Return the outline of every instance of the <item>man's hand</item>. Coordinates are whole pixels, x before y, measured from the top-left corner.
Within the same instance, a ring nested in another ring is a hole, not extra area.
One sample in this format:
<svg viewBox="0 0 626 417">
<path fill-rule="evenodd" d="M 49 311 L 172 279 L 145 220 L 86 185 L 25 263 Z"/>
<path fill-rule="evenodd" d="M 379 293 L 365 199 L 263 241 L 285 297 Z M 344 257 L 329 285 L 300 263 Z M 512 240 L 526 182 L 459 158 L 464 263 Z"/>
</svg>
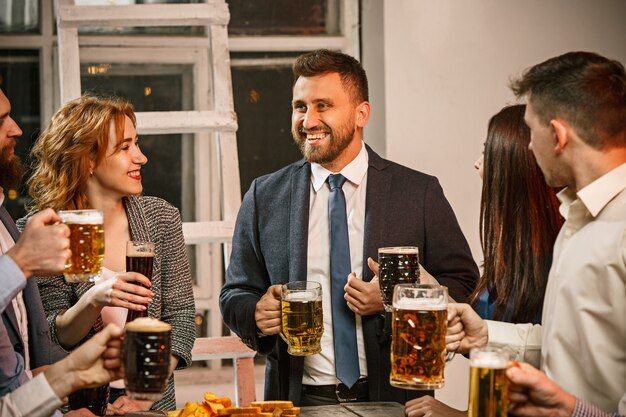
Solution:
<svg viewBox="0 0 626 417">
<path fill-rule="evenodd" d="M 98 417 L 86 408 L 82 408 L 78 410 L 71 410 L 67 413 L 64 414 L 65 417 Z"/>
<path fill-rule="evenodd" d="M 152 301 L 153 293 L 148 289 L 151 285 L 150 280 L 142 274 L 134 272 L 117 273 L 115 278 L 107 281 L 101 284 L 91 287 L 85 294 L 91 305 L 97 308 L 101 308 L 105 306 L 112 306 L 121 307 L 136 311 L 145 311 L 148 304 Z"/>
<path fill-rule="evenodd" d="M 281 285 L 272 285 L 257 303 L 255 311 L 255 317 L 256 325 L 260 332 L 265 335 L 271 335 L 280 333 L 281 329 Z"/>
<path fill-rule="evenodd" d="M 69 228 L 64 224 L 60 223 L 62 219 L 51 209 L 45 209 L 32 216 L 27 223 L 25 229 L 16 243 L 7 253 L 21 269 L 26 277 L 57 275 L 64 270 L 66 262 L 71 255 L 69 238 L 70 234 Z"/>
<path fill-rule="evenodd" d="M 543 373 L 527 363 L 516 363 L 507 370 L 507 375 L 509 382 L 509 411 L 516 416 L 527 417 L 547 417 L 551 416 L 564 417 L 570 417 L 574 410 L 576 402 L 576 398 L 563 390 Z"/>
<path fill-rule="evenodd" d="M 469 304 L 451 303 L 448 306 L 448 326 L 446 338 L 446 349 L 451 352 L 467 353 L 472 347 L 480 347 L 486 345 L 488 340 L 488 330 L 486 322 L 475 312 Z"/>
<path fill-rule="evenodd" d="M 345 292 L 344 298 L 346 299 L 349 308 L 355 313 L 364 316 L 384 312 L 384 308 L 380 291 L 378 277 L 376 276 L 369 282 L 364 282 L 363 280 L 356 277 L 355 273 L 350 273 L 347 283 L 344 288 Z M 372 259 L 370 258 L 368 262 Z"/>
<path fill-rule="evenodd" d="M 467 417 L 467 412 L 454 409 L 437 400 L 431 396 L 425 396 L 416 398 L 406 402 L 405 411 L 407 417 Z"/>
<path fill-rule="evenodd" d="M 96 387 L 124 376 L 121 369 L 122 363 L 121 351 L 123 330 L 116 326 L 111 324 L 78 348 L 67 357 L 51 366 L 44 373 L 47 380 L 59 398 L 63 398 L 78 389 Z"/>
</svg>

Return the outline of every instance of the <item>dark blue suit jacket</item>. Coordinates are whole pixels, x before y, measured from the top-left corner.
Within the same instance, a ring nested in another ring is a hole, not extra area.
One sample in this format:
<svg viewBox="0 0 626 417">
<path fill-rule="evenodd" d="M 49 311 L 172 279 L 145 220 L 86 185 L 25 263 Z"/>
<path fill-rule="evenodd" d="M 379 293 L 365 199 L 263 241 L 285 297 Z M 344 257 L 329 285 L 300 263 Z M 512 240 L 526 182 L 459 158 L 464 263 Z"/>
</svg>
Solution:
<svg viewBox="0 0 626 417">
<path fill-rule="evenodd" d="M 30 367 L 32 369 L 45 365 L 51 364 L 65 357 L 66 354 L 58 345 L 51 343 L 49 327 L 44 312 L 36 281 L 29 278 L 23 292 L 23 298 L 27 313 L 28 325 Z M 2 320 L 10 341 L 15 352 L 24 356 L 24 344 L 21 336 L 13 307 L 9 305 L 2 314 Z M 19 238 L 19 232 L 14 222 L 6 213 L 0 219 L 15 241 Z"/>
<path fill-rule="evenodd" d="M 286 344 L 277 336 L 258 337 L 254 314 L 256 304 L 270 285 L 306 278 L 310 181 L 310 164 L 302 160 L 269 175 L 256 179 L 244 197 L 234 232 L 231 260 L 220 296 L 220 306 L 226 325 L 241 337 L 244 342 L 262 354 L 268 354 L 266 370 L 265 399 L 289 399 L 298 404 L 300 400 L 304 358 L 287 355 Z M 369 163 L 367 182 L 363 264 L 363 280 L 370 281 L 374 276 L 367 266 L 367 257 L 377 258 L 377 248 L 387 246 L 411 245 L 419 247 L 421 264 L 442 284 L 448 286 L 451 296 L 459 301 L 464 301 L 474 288 L 478 277 L 478 270 L 453 212 L 436 178 L 383 159 L 368 147 Z M 362 318 L 368 374 L 370 401 L 394 401 L 403 403 L 408 399 L 421 395 L 420 391 L 410 391 L 393 388 L 389 383 L 390 361 L 390 317 L 376 314 Z"/>
</svg>

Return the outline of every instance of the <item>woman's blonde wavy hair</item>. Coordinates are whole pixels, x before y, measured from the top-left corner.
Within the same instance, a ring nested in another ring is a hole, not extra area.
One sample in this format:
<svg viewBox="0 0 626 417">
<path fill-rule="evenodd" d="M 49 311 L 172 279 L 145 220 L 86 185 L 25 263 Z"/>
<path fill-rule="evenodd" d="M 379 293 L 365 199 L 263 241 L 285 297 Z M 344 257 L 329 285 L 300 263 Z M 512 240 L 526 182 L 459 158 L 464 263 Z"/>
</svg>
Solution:
<svg viewBox="0 0 626 417">
<path fill-rule="evenodd" d="M 124 135 L 125 116 L 129 117 L 136 127 L 136 119 L 132 105 L 123 99 L 115 98 L 99 98 L 88 94 L 78 99 L 68 102 L 56 112 L 48 126 L 38 139 L 32 150 L 34 161 L 32 165 L 32 175 L 28 182 L 29 193 L 33 201 L 30 210 L 39 210 L 50 207 L 55 210 L 80 209 L 88 208 L 86 186 L 90 173 L 90 161 L 94 161 L 95 168 L 104 160 L 108 146 L 111 122 L 114 121 L 115 136 L 118 140 L 115 152 L 119 151 L 119 146 Z"/>
</svg>

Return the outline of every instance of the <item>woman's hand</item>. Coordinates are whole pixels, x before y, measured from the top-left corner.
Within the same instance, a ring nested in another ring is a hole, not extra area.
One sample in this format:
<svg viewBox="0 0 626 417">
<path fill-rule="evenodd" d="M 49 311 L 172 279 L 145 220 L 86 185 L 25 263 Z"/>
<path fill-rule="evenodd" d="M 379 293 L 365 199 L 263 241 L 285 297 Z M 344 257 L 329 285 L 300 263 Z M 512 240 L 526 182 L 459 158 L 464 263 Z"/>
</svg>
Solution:
<svg viewBox="0 0 626 417">
<path fill-rule="evenodd" d="M 107 410 L 107 415 L 124 415 L 129 412 L 136 411 L 146 411 L 150 409 L 153 404 L 153 401 L 146 401 L 132 400 L 127 396 L 120 396 L 113 403 L 108 405 Z"/>
<path fill-rule="evenodd" d="M 90 304 L 95 307 L 100 309 L 105 306 L 110 306 L 121 307 L 136 311 L 143 311 L 147 309 L 147 305 L 152 301 L 153 293 L 148 289 L 151 285 L 150 280 L 142 274 L 134 272 L 117 273 L 115 278 L 93 286 L 85 295 L 88 299 Z"/>
<path fill-rule="evenodd" d="M 416 398 L 407 402 L 405 406 L 406 417 L 467 417 L 467 412 L 454 409 L 437 400 L 431 396 L 424 396 L 422 397 Z"/>
</svg>

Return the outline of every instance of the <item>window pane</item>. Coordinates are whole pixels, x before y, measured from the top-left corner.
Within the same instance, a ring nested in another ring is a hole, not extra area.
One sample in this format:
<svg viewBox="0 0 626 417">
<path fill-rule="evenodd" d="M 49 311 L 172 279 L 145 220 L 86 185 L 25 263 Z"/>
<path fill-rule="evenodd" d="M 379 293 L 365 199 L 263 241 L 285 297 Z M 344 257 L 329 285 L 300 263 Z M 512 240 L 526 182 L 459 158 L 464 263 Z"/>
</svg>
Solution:
<svg viewBox="0 0 626 417">
<path fill-rule="evenodd" d="M 30 150 L 39 133 L 40 127 L 40 90 L 39 67 L 39 52 L 32 50 L 0 50 L 0 87 L 11 102 L 11 115 L 23 131 L 22 137 L 18 139 L 15 152 L 22 160 L 26 167 L 30 161 Z M 26 214 L 24 207 L 30 200 L 25 186 L 26 178 L 25 176 L 19 189 L 5 189 L 5 205 L 7 209 L 15 219 L 22 217 Z"/>
<path fill-rule="evenodd" d="M 0 33 L 35 33 L 39 32 L 39 0 L 0 0 Z"/>
<path fill-rule="evenodd" d="M 339 1 L 327 0 L 227 0 L 231 15 L 229 26 L 229 34 L 237 36 L 266 35 L 340 35 L 339 24 Z"/>
<path fill-rule="evenodd" d="M 292 79 L 291 64 L 285 64 L 281 58 L 275 66 L 265 60 L 262 66 L 237 66 L 239 54 L 232 54 L 232 73 L 235 109 L 238 115 L 238 123 L 237 140 L 242 192 L 246 191 L 254 178 L 274 171 L 302 157 L 298 148 L 294 143 L 290 132 L 292 89 Z"/>
<path fill-rule="evenodd" d="M 192 66 L 182 65 L 82 64 L 81 69 L 81 84 L 84 92 L 91 92 L 98 95 L 123 97 L 132 103 L 136 111 L 177 111 L 190 109 L 191 89 L 184 87 L 190 83 L 185 79 L 191 76 Z M 142 177 L 145 195 L 157 196 L 166 200 L 180 209 L 185 221 L 195 221 L 194 210 L 195 206 L 193 177 L 185 176 L 183 181 L 184 172 L 193 172 L 194 159 L 188 156 L 189 146 L 193 146 L 193 141 L 188 140 L 190 135 L 170 134 L 166 135 L 141 135 L 140 142 L 143 151 L 149 159 L 148 164 L 142 169 L 144 173 Z M 189 94 L 184 93 L 189 89 Z"/>
<path fill-rule="evenodd" d="M 205 33 L 205 28 L 201 26 L 185 26 L 183 27 L 91 27 L 79 28 L 79 33 L 83 35 L 164 35 L 195 36 L 202 35 Z M 97 5 L 119 5 L 142 4 L 190 4 L 203 3 L 203 0 L 75 0 L 76 5 L 92 6 Z"/>
</svg>

